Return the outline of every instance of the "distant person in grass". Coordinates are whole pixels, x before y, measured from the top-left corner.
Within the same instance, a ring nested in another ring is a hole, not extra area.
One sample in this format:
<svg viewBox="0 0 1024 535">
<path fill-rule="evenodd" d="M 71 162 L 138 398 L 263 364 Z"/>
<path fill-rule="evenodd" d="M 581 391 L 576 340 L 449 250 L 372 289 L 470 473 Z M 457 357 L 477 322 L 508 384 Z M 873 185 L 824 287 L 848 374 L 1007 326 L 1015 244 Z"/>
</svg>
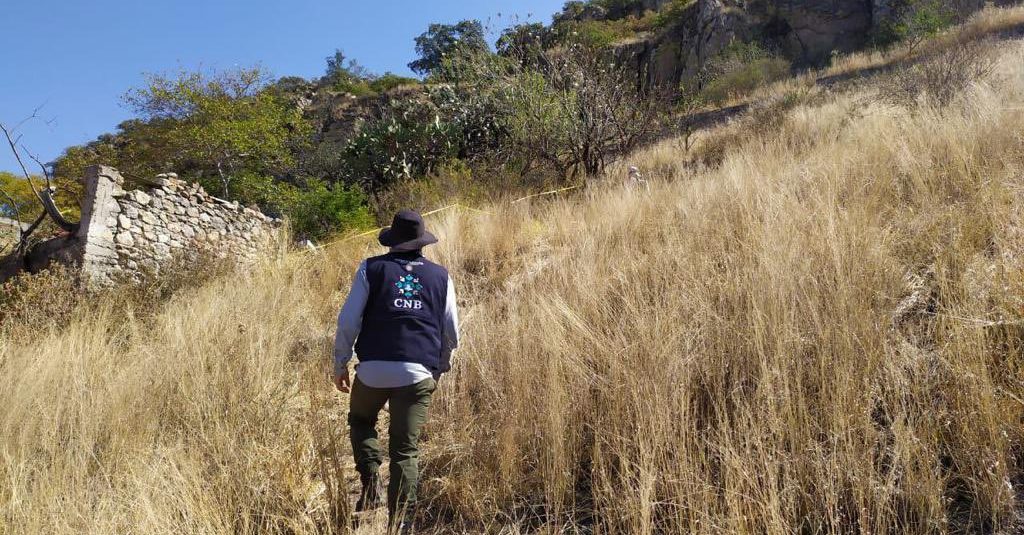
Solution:
<svg viewBox="0 0 1024 535">
<path fill-rule="evenodd" d="M 391 226 L 380 233 L 379 242 L 390 249 L 389 253 L 362 261 L 355 275 L 351 290 L 339 316 L 334 350 L 336 387 L 342 392 L 351 392 L 349 422 L 356 467 L 363 487 L 355 511 L 366 511 L 380 506 L 377 474 L 382 461 L 376 428 L 379 413 L 387 402 L 390 415 L 389 436 L 390 479 L 387 494 L 390 529 L 410 534 L 415 511 L 418 477 L 418 440 L 433 392 L 441 375 L 450 369 L 451 356 L 458 343 L 458 323 L 454 285 L 445 268 L 429 261 L 422 254 L 423 247 L 438 242 L 425 228 L 422 217 L 414 211 L 402 210 L 395 215 Z M 354 380 L 350 378 L 348 365 L 353 353 L 353 346 L 359 362 Z"/>
</svg>

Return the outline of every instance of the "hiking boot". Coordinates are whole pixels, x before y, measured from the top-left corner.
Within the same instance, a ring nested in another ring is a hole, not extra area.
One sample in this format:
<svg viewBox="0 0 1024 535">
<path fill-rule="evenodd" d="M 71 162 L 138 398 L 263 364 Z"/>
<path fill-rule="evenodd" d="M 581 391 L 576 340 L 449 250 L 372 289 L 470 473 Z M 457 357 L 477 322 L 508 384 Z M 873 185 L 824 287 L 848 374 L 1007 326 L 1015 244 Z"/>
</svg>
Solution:
<svg viewBox="0 0 1024 535">
<path fill-rule="evenodd" d="M 355 512 L 363 512 L 377 509 L 383 505 L 379 490 L 379 480 L 375 475 L 368 477 L 361 477 L 362 489 L 356 504 Z"/>
</svg>

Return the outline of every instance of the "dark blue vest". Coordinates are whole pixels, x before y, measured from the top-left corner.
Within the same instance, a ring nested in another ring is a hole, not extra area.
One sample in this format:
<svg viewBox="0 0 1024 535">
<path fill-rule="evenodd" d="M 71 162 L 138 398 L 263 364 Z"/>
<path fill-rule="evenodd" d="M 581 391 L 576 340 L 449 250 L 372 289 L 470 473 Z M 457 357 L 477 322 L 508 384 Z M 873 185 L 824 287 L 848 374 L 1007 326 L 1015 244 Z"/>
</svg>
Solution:
<svg viewBox="0 0 1024 535">
<path fill-rule="evenodd" d="M 369 285 L 369 294 L 362 320 L 362 327 L 355 346 L 355 351 L 360 361 L 382 360 L 420 363 L 433 372 L 440 372 L 443 327 L 449 276 L 444 268 L 427 260 L 417 253 L 391 253 L 366 260 L 366 273 Z"/>
</svg>

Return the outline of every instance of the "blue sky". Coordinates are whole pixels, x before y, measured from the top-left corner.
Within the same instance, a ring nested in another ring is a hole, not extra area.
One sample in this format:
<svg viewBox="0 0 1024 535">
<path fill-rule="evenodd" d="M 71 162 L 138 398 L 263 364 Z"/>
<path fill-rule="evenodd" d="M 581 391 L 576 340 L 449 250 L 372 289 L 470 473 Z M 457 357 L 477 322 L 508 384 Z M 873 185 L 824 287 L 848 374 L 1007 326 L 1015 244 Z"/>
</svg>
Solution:
<svg viewBox="0 0 1024 535">
<path fill-rule="evenodd" d="M 57 157 L 66 146 L 87 142 L 131 116 L 121 103 L 121 94 L 141 84 L 145 72 L 173 72 L 183 68 L 227 68 L 260 64 L 276 76 L 294 75 L 310 77 L 322 74 L 326 57 L 338 48 L 373 71 L 409 74 L 406 64 L 415 58 L 413 38 L 423 32 L 431 21 L 449 23 L 476 17 L 495 30 L 519 18 L 548 23 L 565 0 L 427 0 L 375 1 L 279 0 L 33 0 L 5 2 L 0 46 L 0 121 L 9 126 L 28 116 L 42 104 L 38 118 L 20 128 L 23 143 L 46 162 Z M 9 150 L 0 150 L 0 170 L 13 171 L 18 167 Z"/>
</svg>

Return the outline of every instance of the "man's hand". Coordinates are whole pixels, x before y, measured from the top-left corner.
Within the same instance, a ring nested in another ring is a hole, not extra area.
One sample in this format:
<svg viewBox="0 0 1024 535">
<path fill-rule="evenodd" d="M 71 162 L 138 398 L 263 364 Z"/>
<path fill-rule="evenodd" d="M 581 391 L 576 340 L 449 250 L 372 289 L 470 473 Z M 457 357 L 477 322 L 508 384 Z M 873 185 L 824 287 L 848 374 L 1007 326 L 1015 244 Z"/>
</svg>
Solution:
<svg viewBox="0 0 1024 535">
<path fill-rule="evenodd" d="M 351 389 L 351 382 L 349 372 L 347 369 L 339 375 L 335 375 L 334 380 L 335 385 L 338 390 L 343 393 L 349 393 Z"/>
</svg>

